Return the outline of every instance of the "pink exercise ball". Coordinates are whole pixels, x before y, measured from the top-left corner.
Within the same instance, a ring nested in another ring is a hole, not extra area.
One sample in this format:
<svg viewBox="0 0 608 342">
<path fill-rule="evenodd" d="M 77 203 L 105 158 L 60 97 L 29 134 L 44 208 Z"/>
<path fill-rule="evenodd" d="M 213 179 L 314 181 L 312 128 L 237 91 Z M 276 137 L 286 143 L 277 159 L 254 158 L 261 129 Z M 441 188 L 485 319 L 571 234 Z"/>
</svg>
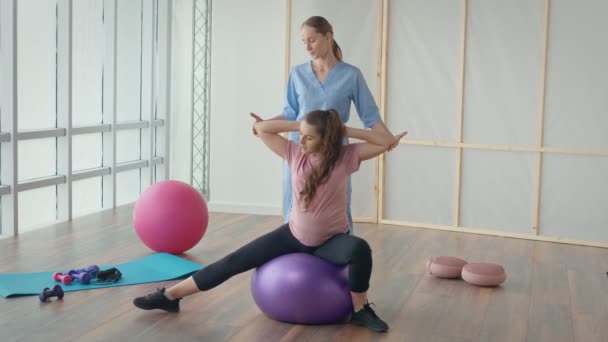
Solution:
<svg viewBox="0 0 608 342">
<path fill-rule="evenodd" d="M 142 194 L 134 206 L 133 221 L 134 227 L 138 236 L 143 243 L 154 251 L 175 254 L 180 254 L 194 247 L 202 238 L 206 231 L 208 223 L 208 211 L 206 203 L 201 194 L 190 185 L 179 181 L 170 180 L 159 182 L 147 188 Z"/>
</svg>

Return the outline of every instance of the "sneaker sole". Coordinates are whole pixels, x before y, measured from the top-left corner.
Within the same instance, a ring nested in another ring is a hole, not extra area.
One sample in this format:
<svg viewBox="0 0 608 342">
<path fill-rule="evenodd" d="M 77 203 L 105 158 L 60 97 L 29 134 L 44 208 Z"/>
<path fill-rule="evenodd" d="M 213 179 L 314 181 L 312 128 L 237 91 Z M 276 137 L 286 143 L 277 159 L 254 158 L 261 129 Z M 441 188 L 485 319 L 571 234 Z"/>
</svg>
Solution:
<svg viewBox="0 0 608 342">
<path fill-rule="evenodd" d="M 366 327 L 371 330 L 375 332 L 381 332 L 379 333 L 386 332 L 390 329 L 389 328 L 383 329 L 374 328 L 366 325 L 365 323 L 357 321 L 351 321 L 350 323 L 354 325 L 365 327 Z"/>
<path fill-rule="evenodd" d="M 134 303 L 134 306 L 140 309 L 145 310 L 154 310 L 156 309 L 165 311 L 171 313 L 177 313 L 180 311 L 179 308 L 175 309 L 168 309 L 153 307 L 146 307 L 138 305 Z"/>
</svg>

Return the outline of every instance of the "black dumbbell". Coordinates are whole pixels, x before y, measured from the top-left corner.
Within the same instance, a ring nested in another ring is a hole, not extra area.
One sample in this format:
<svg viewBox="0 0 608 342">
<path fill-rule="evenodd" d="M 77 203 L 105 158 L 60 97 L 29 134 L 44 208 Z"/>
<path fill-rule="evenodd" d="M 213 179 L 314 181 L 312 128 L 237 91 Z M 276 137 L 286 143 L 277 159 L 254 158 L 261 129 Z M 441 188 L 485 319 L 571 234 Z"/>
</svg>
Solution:
<svg viewBox="0 0 608 342">
<path fill-rule="evenodd" d="M 55 285 L 52 289 L 46 288 L 38 295 L 41 302 L 46 302 L 47 299 L 52 297 L 56 297 L 61 300 L 64 296 L 64 292 L 60 285 Z"/>
</svg>

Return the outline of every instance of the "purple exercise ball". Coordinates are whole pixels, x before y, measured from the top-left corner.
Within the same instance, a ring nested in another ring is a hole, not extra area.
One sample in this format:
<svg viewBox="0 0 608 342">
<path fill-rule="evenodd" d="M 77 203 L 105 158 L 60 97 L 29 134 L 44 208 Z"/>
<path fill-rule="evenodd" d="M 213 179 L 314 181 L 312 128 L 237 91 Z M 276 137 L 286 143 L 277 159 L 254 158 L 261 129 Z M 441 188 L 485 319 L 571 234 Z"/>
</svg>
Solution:
<svg viewBox="0 0 608 342">
<path fill-rule="evenodd" d="M 251 284 L 252 295 L 259 308 L 269 317 L 279 321 L 300 324 L 326 324 L 340 322 L 347 320 L 352 310 L 352 301 L 348 283 L 347 266 L 341 266 L 335 265 L 316 256 L 303 253 L 294 253 L 278 257 L 257 268 L 252 277 Z"/>
</svg>

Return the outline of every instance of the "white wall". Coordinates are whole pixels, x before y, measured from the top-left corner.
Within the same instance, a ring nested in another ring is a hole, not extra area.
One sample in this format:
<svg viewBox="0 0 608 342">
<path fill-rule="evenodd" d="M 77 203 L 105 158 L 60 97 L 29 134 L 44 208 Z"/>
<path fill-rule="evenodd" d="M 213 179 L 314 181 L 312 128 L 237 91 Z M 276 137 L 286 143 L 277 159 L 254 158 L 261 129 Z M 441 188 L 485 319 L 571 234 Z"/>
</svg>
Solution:
<svg viewBox="0 0 608 342">
<path fill-rule="evenodd" d="M 285 76 L 286 0 L 271 0 L 252 2 L 243 0 L 213 1 L 212 18 L 211 97 L 210 210 L 280 215 L 282 202 L 281 160 L 268 151 L 251 133 L 251 123 L 248 113 L 252 111 L 266 117 L 278 115 L 283 105 Z M 359 10 L 343 13 L 344 4 L 337 2 L 328 7 L 321 2 L 294 1 L 292 5 L 291 40 L 291 65 L 301 63 L 307 58 L 299 38 L 299 24 L 310 15 L 324 15 L 332 22 L 347 60 L 361 68 L 372 92 L 376 93 L 377 41 L 377 2 L 363 3 Z M 191 138 L 192 36 L 192 0 L 174 1 L 173 70 L 173 102 L 171 178 L 190 181 Z M 374 208 L 374 166 L 371 162 L 364 165 L 355 178 L 353 209 L 354 216 L 373 216 Z M 350 125 L 361 126 L 353 105 Z M 368 41 L 370 46 L 362 47 L 360 40 Z"/>
<path fill-rule="evenodd" d="M 210 210 L 243 212 L 261 214 L 281 214 L 281 160 L 266 149 L 261 142 L 251 134 L 252 121 L 248 112 L 254 112 L 265 118 L 279 114 L 283 104 L 285 76 L 285 0 L 252 1 L 240 0 L 213 1 L 212 16 L 211 95 L 210 144 Z M 173 73 L 171 179 L 189 180 L 190 167 L 191 83 L 192 1 L 174 1 Z"/>
<path fill-rule="evenodd" d="M 387 124 L 393 131 L 408 130 L 411 143 L 388 154 L 385 166 L 384 219 L 404 224 L 472 230 L 521 236 L 603 242 L 608 241 L 606 199 L 607 181 L 607 135 L 602 133 L 607 121 L 606 85 L 608 45 L 604 38 L 606 2 L 563 0 L 550 1 L 546 63 L 543 58 L 545 9 L 543 0 L 510 2 L 471 0 L 467 3 L 466 46 L 462 29 L 463 11 L 462 3 L 439 4 L 421 0 L 390 0 L 386 110 Z M 253 111 L 267 117 L 277 114 L 282 107 L 285 76 L 285 0 L 256 1 L 214 1 L 212 16 L 211 107 L 211 147 L 210 206 L 212 210 L 278 214 L 281 206 L 281 162 L 251 136 L 248 112 Z M 191 59 L 191 0 L 176 1 L 174 55 L 175 67 L 172 178 L 189 179 Z M 292 0 L 292 29 L 298 25 L 299 15 L 311 9 L 324 16 L 339 2 Z M 346 57 L 360 54 L 372 61 L 378 50 L 356 44 Z M 543 147 L 563 149 L 558 153 L 544 151 L 539 178 L 537 140 L 542 127 Z M 357 10 L 343 5 L 334 17 L 344 17 L 360 23 Z M 462 113 L 462 143 L 476 145 L 463 147 L 461 163 L 457 163 L 458 121 Z M 352 30 L 338 30 L 341 44 L 358 35 Z M 602 151 L 595 156 L 583 152 L 574 156 L 569 149 Z M 296 41 L 291 48 L 292 64 L 298 59 Z M 541 188 L 538 213 L 535 208 L 537 184 Z M 539 113 L 544 112 L 543 127 L 539 126 Z M 528 151 L 508 150 L 520 146 Z M 464 82 L 459 78 L 464 65 Z"/>
<path fill-rule="evenodd" d="M 605 38 L 607 2 L 593 0 L 554 0 L 546 13 L 544 0 L 491 1 L 469 0 L 466 4 L 466 33 L 462 29 L 463 12 L 462 2 L 451 2 L 449 7 L 422 0 L 392 0 L 391 5 L 389 31 L 387 115 L 389 125 L 398 124 L 411 132 L 407 139 L 420 146 L 402 146 L 387 157 L 386 172 L 385 219 L 413 226 L 438 226 L 454 230 L 463 228 L 495 234 L 546 238 L 550 240 L 567 239 L 605 244 L 608 240 L 608 201 L 604 195 L 608 189 L 608 137 L 604 129 L 608 126 L 607 75 L 608 42 Z M 458 118 L 462 113 L 462 142 L 469 145 L 462 149 L 462 159 L 457 164 L 458 150 L 449 145 L 458 142 Z M 542 163 L 538 163 L 538 144 L 553 149 L 550 153 L 542 152 Z M 546 61 L 544 57 L 546 16 L 548 15 Z M 601 152 L 594 156 L 584 149 Z M 459 78 L 464 65 L 464 79 Z M 459 106 L 461 89 L 463 105 Z"/>
</svg>

